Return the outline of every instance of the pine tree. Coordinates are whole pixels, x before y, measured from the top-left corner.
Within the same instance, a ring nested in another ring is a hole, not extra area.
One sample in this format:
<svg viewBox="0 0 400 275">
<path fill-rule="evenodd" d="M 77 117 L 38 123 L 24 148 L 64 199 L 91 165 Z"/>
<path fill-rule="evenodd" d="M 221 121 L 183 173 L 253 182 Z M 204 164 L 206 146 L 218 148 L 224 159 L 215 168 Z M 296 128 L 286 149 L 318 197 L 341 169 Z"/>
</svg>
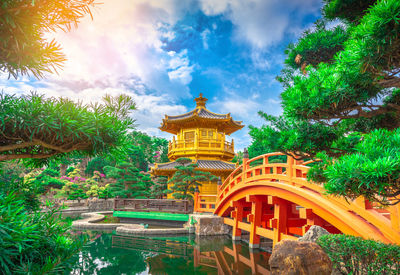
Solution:
<svg viewBox="0 0 400 275">
<path fill-rule="evenodd" d="M 115 178 L 117 182 L 110 184 L 110 191 L 114 197 L 118 196 L 124 198 L 129 198 L 148 197 L 150 194 L 150 188 L 152 184 L 150 176 L 144 174 L 137 168 L 131 163 L 123 163 L 113 167 L 109 166 L 103 167 L 108 177 Z"/>
<path fill-rule="evenodd" d="M 175 167 L 177 171 L 175 173 L 168 183 L 173 184 L 170 188 L 170 192 L 173 192 L 172 196 L 177 199 L 192 199 L 192 195 L 195 191 L 195 188 L 202 185 L 201 182 L 215 181 L 218 179 L 217 177 L 208 172 L 201 171 L 197 169 L 198 165 L 194 163 L 188 158 L 180 158 L 176 161 L 180 164 Z"/>
<path fill-rule="evenodd" d="M 152 197 L 159 199 L 161 199 L 165 196 L 164 195 L 168 193 L 168 178 L 164 176 L 158 176 L 153 179 L 153 184 L 151 189 L 151 193 Z"/>
<path fill-rule="evenodd" d="M 317 21 L 314 27 L 306 32 L 295 44 L 289 45 L 286 54 L 285 67 L 278 78 L 285 88 L 281 95 L 282 100 L 283 116 L 275 117 L 259 112 L 269 122 L 261 128 L 251 128 L 252 137 L 259 137 L 264 147 L 276 151 L 280 151 L 299 159 L 313 158 L 321 161 L 308 172 L 309 179 L 323 184 L 329 193 L 353 199 L 361 195 L 369 200 L 387 204 L 400 203 L 400 74 L 400 0 L 373 1 L 337 0 L 325 0 L 322 21 Z M 329 24 L 329 20 L 340 20 L 340 24 Z"/>
</svg>

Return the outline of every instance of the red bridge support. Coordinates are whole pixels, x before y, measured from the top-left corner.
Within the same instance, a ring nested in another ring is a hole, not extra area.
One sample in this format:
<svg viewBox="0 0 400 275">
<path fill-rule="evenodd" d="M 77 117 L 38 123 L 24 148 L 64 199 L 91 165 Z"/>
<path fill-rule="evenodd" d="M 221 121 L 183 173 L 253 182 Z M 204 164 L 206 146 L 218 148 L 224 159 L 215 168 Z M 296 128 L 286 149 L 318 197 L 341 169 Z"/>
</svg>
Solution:
<svg viewBox="0 0 400 275">
<path fill-rule="evenodd" d="M 305 234 L 312 225 L 318 225 L 323 227 L 331 233 L 342 233 L 374 239 L 387 243 L 400 243 L 400 205 L 383 209 L 379 206 L 369 202 L 361 197 L 351 202 L 335 197 L 325 195 L 324 187 L 307 181 L 306 176 L 309 166 L 288 156 L 286 162 L 272 163 L 269 158 L 283 155 L 279 153 L 271 153 L 250 160 L 244 159 L 242 164 L 232 173 L 218 189 L 215 211 L 214 213 L 223 217 L 226 224 L 232 226 L 232 239 L 241 240 L 243 230 L 250 233 L 249 246 L 253 248 L 260 247 L 260 237 L 272 239 L 274 244 L 284 239 L 295 239 Z"/>
</svg>

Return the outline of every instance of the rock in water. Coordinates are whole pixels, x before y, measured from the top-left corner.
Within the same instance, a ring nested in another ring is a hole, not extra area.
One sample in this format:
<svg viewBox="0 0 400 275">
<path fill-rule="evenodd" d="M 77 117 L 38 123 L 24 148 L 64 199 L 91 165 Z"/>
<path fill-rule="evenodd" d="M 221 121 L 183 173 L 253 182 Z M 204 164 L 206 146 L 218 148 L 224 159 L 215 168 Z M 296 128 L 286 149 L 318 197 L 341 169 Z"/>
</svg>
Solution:
<svg viewBox="0 0 400 275">
<path fill-rule="evenodd" d="M 283 240 L 274 246 L 269 262 L 271 273 L 271 275 L 278 275 L 282 274 L 289 275 L 330 275 L 332 271 L 332 264 L 330 259 L 320 246 L 312 242 L 302 242 L 291 240 Z"/>
<path fill-rule="evenodd" d="M 319 226 L 314 225 L 312 226 L 311 226 L 304 236 L 300 237 L 298 240 L 298 241 L 309 242 L 316 242 L 316 241 L 319 237 L 323 235 L 330 234 L 327 230 Z"/>
</svg>

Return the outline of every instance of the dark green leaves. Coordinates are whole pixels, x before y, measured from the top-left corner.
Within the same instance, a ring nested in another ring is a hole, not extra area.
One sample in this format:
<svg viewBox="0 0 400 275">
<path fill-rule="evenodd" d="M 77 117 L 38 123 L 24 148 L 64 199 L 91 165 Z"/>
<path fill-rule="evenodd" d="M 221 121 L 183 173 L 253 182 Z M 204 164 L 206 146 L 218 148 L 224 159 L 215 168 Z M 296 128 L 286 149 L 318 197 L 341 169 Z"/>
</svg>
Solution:
<svg viewBox="0 0 400 275">
<path fill-rule="evenodd" d="M 110 151 L 123 144 L 127 130 L 133 126 L 133 121 L 125 111 L 120 114 L 117 110 L 105 105 L 98 105 L 96 109 L 89 105 L 74 102 L 65 98 L 48 98 L 34 94 L 19 97 L 2 93 L 0 97 L 0 160 L 24 158 L 34 158 L 39 159 L 48 158 L 60 154 L 64 154 L 79 150 L 83 155 L 91 155 Z M 132 98 L 128 97 L 124 103 L 129 110 L 135 107 Z"/>
</svg>

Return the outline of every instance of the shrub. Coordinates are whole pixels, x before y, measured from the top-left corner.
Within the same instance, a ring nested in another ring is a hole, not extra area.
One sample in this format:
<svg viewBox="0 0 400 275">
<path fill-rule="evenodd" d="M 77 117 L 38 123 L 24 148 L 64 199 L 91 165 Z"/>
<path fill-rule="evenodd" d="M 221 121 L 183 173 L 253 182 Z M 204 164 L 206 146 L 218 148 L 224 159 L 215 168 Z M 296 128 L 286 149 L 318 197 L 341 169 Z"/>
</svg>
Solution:
<svg viewBox="0 0 400 275">
<path fill-rule="evenodd" d="M 17 197 L 12 193 L 6 194 L 0 191 L 0 274 L 47 274 L 51 272 L 56 273 L 62 273 L 64 268 L 72 264 L 70 258 L 82 247 L 82 241 L 72 239 L 67 232 L 70 228 L 70 224 L 66 223 L 61 223 L 59 217 L 56 213 L 60 209 L 54 208 L 45 213 L 35 212 L 37 211 L 29 212 L 25 207 L 25 202 Z"/>
<path fill-rule="evenodd" d="M 328 255 L 332 261 L 333 265 L 333 268 L 340 268 L 347 274 L 400 274 L 400 246 L 392 244 L 386 244 L 372 240 L 366 240 L 360 237 L 339 234 L 337 235 L 325 235 L 320 237 L 317 242 Z"/>
<path fill-rule="evenodd" d="M 43 171 L 41 174 L 42 175 L 47 175 L 51 177 L 58 177 L 60 176 L 60 172 L 54 169 L 48 168 L 44 170 Z"/>
<path fill-rule="evenodd" d="M 98 171 L 102 174 L 104 174 L 104 172 L 103 168 L 106 166 L 112 165 L 112 162 L 102 157 L 96 157 L 94 158 L 88 162 L 85 172 L 88 175 L 94 175 L 92 174 L 96 171 Z"/>
<path fill-rule="evenodd" d="M 67 168 L 65 174 L 67 175 L 73 172 L 74 172 L 75 168 L 72 166 L 71 166 Z"/>
</svg>

